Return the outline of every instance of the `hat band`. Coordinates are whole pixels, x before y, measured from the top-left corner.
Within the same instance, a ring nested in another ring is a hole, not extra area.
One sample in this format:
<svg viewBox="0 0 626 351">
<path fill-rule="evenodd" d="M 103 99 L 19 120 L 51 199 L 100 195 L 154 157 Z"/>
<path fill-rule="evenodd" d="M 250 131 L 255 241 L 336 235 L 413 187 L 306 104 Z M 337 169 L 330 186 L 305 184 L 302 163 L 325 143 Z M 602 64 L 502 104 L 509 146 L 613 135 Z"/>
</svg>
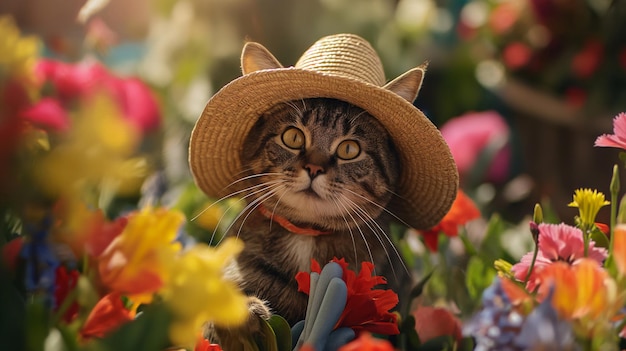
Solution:
<svg viewBox="0 0 626 351">
<path fill-rule="evenodd" d="M 274 222 L 278 224 L 285 229 L 292 233 L 300 235 L 310 236 L 314 236 L 331 234 L 331 231 L 323 231 L 319 230 L 309 227 L 301 227 L 294 224 L 284 217 L 269 211 L 263 204 L 258 206 L 259 212 L 267 218 Z"/>
</svg>

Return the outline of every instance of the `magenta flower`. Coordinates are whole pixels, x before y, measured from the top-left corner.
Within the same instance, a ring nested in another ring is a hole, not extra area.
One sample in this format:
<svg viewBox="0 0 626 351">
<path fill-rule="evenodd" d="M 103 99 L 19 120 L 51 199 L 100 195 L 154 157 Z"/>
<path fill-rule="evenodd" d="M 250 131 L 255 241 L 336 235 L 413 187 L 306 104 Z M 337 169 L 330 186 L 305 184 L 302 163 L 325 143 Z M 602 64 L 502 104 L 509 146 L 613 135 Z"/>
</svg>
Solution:
<svg viewBox="0 0 626 351">
<path fill-rule="evenodd" d="M 534 267 L 527 284 L 527 289 L 532 292 L 537 286 L 536 278 L 539 271 L 555 262 L 566 262 L 570 264 L 575 264 L 579 260 L 584 258 L 584 249 L 583 234 L 581 230 L 575 227 L 564 224 L 547 224 L 543 223 L 538 225 L 539 230 L 538 243 L 538 252 Z M 522 257 L 519 263 L 515 264 L 511 270 L 517 280 L 521 281 L 525 280 L 532 261 L 533 252 L 529 252 Z M 600 264 L 605 260 L 608 254 L 606 248 L 595 247 L 594 241 L 589 241 L 588 257 Z"/>
<path fill-rule="evenodd" d="M 450 120 L 443 125 L 441 129 L 442 135 L 448 144 L 462 179 L 470 173 L 475 166 L 479 156 L 489 147 L 494 148 L 494 155 L 485 173 L 487 180 L 497 182 L 505 180 L 508 175 L 511 151 L 508 144 L 510 132 L 507 124 L 503 117 L 495 111 L 485 111 L 465 114 Z"/>
<path fill-rule="evenodd" d="M 27 120 L 37 125 L 57 131 L 67 131 L 70 126 L 70 118 L 68 113 L 59 102 L 58 100 L 49 97 L 45 97 L 32 106 L 28 107 L 20 112 L 20 116 L 25 120 Z"/>
<path fill-rule="evenodd" d="M 624 149 L 626 150 L 626 113 L 622 112 L 615 117 L 613 121 L 613 130 L 614 134 L 604 134 L 598 137 L 595 142 L 594 146 L 607 147 L 612 147 Z"/>
<path fill-rule="evenodd" d="M 89 103 L 89 99 L 102 94 L 111 97 L 123 113 L 127 120 L 145 134 L 159 128 L 161 121 L 160 109 L 156 98 L 147 85 L 135 77 L 120 77 L 111 72 L 103 65 L 96 61 L 86 61 L 72 64 L 48 59 L 42 59 L 37 63 L 36 73 L 40 81 L 48 84 L 52 91 L 51 98 L 59 99 L 58 107 L 70 108 L 78 102 Z M 58 116 L 60 111 L 54 110 L 55 114 L 49 113 L 50 108 L 36 115 L 37 118 L 53 118 L 50 116 Z"/>
</svg>

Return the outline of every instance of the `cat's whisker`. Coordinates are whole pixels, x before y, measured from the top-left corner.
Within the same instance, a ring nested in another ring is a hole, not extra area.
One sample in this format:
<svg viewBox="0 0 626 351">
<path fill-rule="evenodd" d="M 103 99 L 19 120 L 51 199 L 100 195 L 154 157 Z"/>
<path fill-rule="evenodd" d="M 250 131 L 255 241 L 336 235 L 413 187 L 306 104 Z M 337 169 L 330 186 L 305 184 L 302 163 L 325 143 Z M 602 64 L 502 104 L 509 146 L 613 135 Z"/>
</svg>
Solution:
<svg viewBox="0 0 626 351">
<path fill-rule="evenodd" d="M 351 206 L 343 201 L 347 198 L 344 196 L 345 197 L 338 198 L 339 202 L 339 203 L 343 208 L 345 213 L 349 214 L 348 215 L 352 220 L 355 224 L 363 240 L 371 262 L 375 265 L 371 249 L 368 242 L 366 237 L 363 231 L 359 225 L 357 220 L 354 217 L 351 212 L 351 210 L 353 210 L 352 206 Z M 348 205 L 348 207 L 345 206 Z M 355 265 L 357 264 L 356 262 Z"/>
<path fill-rule="evenodd" d="M 250 179 L 271 175 L 282 175 L 282 173 L 278 172 L 267 172 L 265 173 L 261 173 L 249 175 L 238 179 L 232 182 L 225 187 L 224 186 L 223 190 L 228 188 L 240 182 Z"/>
<path fill-rule="evenodd" d="M 389 210 L 385 207 L 358 193 L 351 190 L 346 187 L 342 189 L 366 201 L 387 213 L 393 217 L 408 228 L 412 227 L 398 216 Z"/>
<path fill-rule="evenodd" d="M 245 222 L 248 218 L 264 201 L 273 196 L 281 189 L 287 187 L 284 185 L 279 185 L 268 191 L 268 193 L 262 195 L 250 202 L 244 209 L 241 213 L 247 212 L 246 216 L 244 217 L 240 226 L 237 232 L 236 236 L 238 239 Z M 240 217 L 239 215 L 237 219 Z"/>
<path fill-rule="evenodd" d="M 381 238 L 377 231 L 379 231 L 384 237 L 388 238 L 387 234 L 384 231 L 372 217 L 361 207 L 353 201 L 346 197 L 345 199 L 348 203 L 350 207 L 369 229 L 376 238 L 380 244 L 386 256 L 395 279 L 398 279 L 394 268 L 393 263 L 385 244 Z M 371 226 L 373 225 L 369 223 L 374 223 L 377 227 Z"/>
<path fill-rule="evenodd" d="M 205 212 L 215 205 L 222 201 L 226 199 L 240 194 L 248 191 L 255 188 L 261 187 L 268 184 L 268 182 L 267 182 L 259 184 L 255 185 L 254 185 L 226 195 L 216 200 L 193 217 L 192 217 L 190 221 L 194 221 Z M 274 182 L 283 182 L 280 180 L 274 180 L 276 181 L 271 181 Z"/>
<path fill-rule="evenodd" d="M 394 253 L 398 258 L 404 269 L 406 273 L 410 275 L 409 270 L 397 249 L 393 241 L 381 226 L 375 220 L 367 211 L 353 201 L 348 198 L 345 199 L 353 204 L 355 209 L 363 215 L 368 218 L 367 220 L 361 217 L 367 225 L 368 221 L 369 222 L 374 224 L 380 234 L 384 237 L 391 248 L 393 249 Z M 394 267 L 391 257 L 384 243 L 381 238 L 372 227 L 368 225 L 381 244 L 388 258 L 389 262 L 391 268 L 395 278 L 397 279 L 396 273 Z"/>
<path fill-rule="evenodd" d="M 225 210 L 219 220 L 214 229 L 210 239 L 208 243 L 212 244 L 213 240 L 222 221 L 233 207 L 240 202 L 245 200 L 250 197 L 268 190 L 274 187 L 278 186 L 284 182 L 276 180 L 276 181 L 267 182 L 252 186 L 243 190 L 248 191 L 252 189 L 261 187 L 261 189 L 258 189 L 238 199 Z M 224 232 L 228 232 L 230 227 Z M 237 216 L 235 220 L 239 217 Z"/>
<path fill-rule="evenodd" d="M 270 217 L 270 224 L 269 231 L 271 232 L 273 221 L 274 216 L 277 208 L 280 202 L 284 196 L 285 195 L 289 192 L 285 191 L 284 191 L 282 195 L 279 197 L 274 206 Z"/>
<path fill-rule="evenodd" d="M 346 227 L 349 233 L 351 238 L 354 251 L 354 257 L 355 259 L 354 264 L 357 265 L 358 263 L 358 255 L 356 247 L 356 244 L 353 232 L 350 225 L 349 225 L 348 221 L 343 212 L 339 206 L 337 196 L 332 195 L 330 198 L 333 202 L 337 208 L 338 212 L 339 213 L 340 213 L 346 225 Z"/>
</svg>

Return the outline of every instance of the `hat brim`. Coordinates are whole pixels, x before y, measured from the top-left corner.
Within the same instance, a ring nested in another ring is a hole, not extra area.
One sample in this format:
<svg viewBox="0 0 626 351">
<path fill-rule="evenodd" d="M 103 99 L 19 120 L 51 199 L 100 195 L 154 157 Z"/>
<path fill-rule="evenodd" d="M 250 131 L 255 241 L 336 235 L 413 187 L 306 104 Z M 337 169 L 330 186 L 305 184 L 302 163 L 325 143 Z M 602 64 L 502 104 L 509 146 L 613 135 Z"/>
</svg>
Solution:
<svg viewBox="0 0 626 351">
<path fill-rule="evenodd" d="M 350 78 L 331 75 L 295 68 L 281 68 L 254 72 L 235 79 L 220 90 L 210 99 L 193 129 L 190 141 L 189 160 L 192 174 L 197 185 L 209 196 L 222 197 L 241 189 L 234 183 L 241 175 L 242 167 L 239 155 L 242 151 L 243 141 L 261 114 L 279 103 L 307 98 L 332 98 L 344 101 L 364 109 L 379 120 L 389 132 L 400 156 L 401 174 L 388 210 L 395 214 L 406 224 L 417 229 L 426 229 L 436 225 L 447 212 L 455 198 L 458 185 L 458 175 L 456 166 L 449 149 L 439 131 L 422 112 L 400 96 L 383 88 Z"/>
</svg>

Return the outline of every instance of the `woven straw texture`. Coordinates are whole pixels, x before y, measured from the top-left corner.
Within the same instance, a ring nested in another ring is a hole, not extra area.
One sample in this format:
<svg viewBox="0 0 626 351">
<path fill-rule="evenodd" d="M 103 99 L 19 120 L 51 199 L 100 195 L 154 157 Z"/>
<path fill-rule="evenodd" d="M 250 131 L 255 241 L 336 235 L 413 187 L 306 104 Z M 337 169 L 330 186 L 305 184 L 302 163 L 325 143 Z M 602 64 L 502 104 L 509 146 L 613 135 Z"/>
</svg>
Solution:
<svg viewBox="0 0 626 351">
<path fill-rule="evenodd" d="M 243 141 L 260 115 L 278 103 L 305 98 L 326 97 L 345 101 L 365 109 L 385 126 L 392 137 L 400 155 L 402 173 L 389 209 L 407 224 L 418 229 L 430 228 L 439 222 L 449 209 L 456 195 L 458 183 L 458 176 L 455 164 L 448 147 L 436 127 L 424 116 L 422 112 L 400 96 L 381 87 L 385 80 L 381 62 L 374 50 L 363 38 L 349 34 L 339 34 L 319 39 L 302 57 L 294 67 L 263 70 L 250 73 L 234 80 L 225 86 L 210 99 L 193 130 L 190 141 L 189 160 L 192 173 L 197 185 L 209 196 L 220 197 L 240 190 L 238 184 L 231 185 L 242 174 L 240 156 Z"/>
</svg>

